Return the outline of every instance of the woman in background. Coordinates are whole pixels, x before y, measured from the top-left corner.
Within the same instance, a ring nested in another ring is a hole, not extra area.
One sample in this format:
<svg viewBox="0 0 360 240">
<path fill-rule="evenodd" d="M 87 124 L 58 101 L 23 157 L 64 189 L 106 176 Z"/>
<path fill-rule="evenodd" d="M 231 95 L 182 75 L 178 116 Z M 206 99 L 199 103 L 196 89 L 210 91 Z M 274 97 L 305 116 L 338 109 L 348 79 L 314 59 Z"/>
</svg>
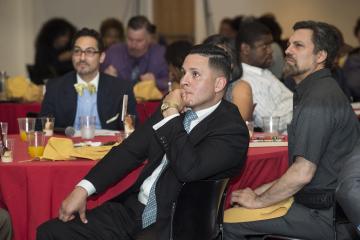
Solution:
<svg viewBox="0 0 360 240">
<path fill-rule="evenodd" d="M 60 18 L 53 18 L 45 23 L 38 34 L 35 45 L 35 66 L 29 72 L 32 81 L 37 84 L 44 84 L 44 80 L 62 75 L 74 69 L 73 68 L 71 58 L 71 41 L 76 29 L 71 23 L 64 19 Z"/>
<path fill-rule="evenodd" d="M 124 28 L 122 22 L 118 20 L 115 18 L 109 18 L 104 20 L 101 24 L 100 28 L 100 32 L 105 48 L 106 49 L 107 49 L 112 45 L 121 42 L 123 42 L 125 38 L 124 33 Z"/>
</svg>

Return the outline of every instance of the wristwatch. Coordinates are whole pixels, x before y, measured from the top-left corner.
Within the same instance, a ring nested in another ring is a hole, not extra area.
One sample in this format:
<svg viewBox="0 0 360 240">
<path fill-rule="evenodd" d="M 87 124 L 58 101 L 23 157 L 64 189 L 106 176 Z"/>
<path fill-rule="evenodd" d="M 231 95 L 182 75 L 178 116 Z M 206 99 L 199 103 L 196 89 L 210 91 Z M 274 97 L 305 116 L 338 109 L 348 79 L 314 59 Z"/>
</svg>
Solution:
<svg viewBox="0 0 360 240">
<path fill-rule="evenodd" d="M 174 103 L 168 102 L 163 102 L 160 108 L 161 112 L 162 113 L 168 109 L 170 108 L 174 108 L 178 109 L 178 105 Z"/>
</svg>

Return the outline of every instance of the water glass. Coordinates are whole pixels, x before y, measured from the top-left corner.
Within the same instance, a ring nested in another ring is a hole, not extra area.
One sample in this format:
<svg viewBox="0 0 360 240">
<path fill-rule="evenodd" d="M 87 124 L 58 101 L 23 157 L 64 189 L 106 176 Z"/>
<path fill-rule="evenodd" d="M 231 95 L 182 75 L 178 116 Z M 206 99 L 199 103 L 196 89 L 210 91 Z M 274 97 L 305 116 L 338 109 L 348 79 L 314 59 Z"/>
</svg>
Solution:
<svg viewBox="0 0 360 240">
<path fill-rule="evenodd" d="M 54 117 L 42 117 L 41 120 L 42 125 L 42 129 L 45 134 L 45 136 L 53 136 L 54 129 L 54 125 L 55 119 Z"/>
<path fill-rule="evenodd" d="M 95 134 L 96 121 L 96 117 L 94 116 L 80 116 L 80 127 L 81 137 L 84 139 L 90 139 L 94 138 Z"/>
<path fill-rule="evenodd" d="M 127 114 L 124 118 L 124 123 L 123 121 L 125 135 L 126 137 L 130 135 L 135 129 L 135 125 L 136 117 L 135 115 Z"/>
<path fill-rule="evenodd" d="M 6 122 L 0 122 L 0 126 L 2 131 L 3 139 L 6 139 L 7 138 L 8 128 L 8 123 Z"/>
<path fill-rule="evenodd" d="M 278 116 L 271 116 L 269 117 L 262 117 L 263 123 L 263 130 L 267 135 L 274 136 L 278 136 L 279 134 L 279 127 L 280 117 Z"/>
<path fill-rule="evenodd" d="M 246 121 L 246 123 L 249 133 L 250 139 L 253 135 L 254 129 L 254 122 L 252 121 Z"/>
<path fill-rule="evenodd" d="M 1 161 L 4 162 L 11 162 L 13 161 L 14 147 L 15 140 L 12 138 L 7 138 L 5 139 L 4 140 L 4 144 L 7 149 L 2 153 L 1 157 Z"/>
<path fill-rule="evenodd" d="M 31 132 L 34 132 L 35 128 L 36 118 L 18 118 L 19 132 L 21 140 L 26 141 L 27 139 L 27 134 Z"/>
</svg>

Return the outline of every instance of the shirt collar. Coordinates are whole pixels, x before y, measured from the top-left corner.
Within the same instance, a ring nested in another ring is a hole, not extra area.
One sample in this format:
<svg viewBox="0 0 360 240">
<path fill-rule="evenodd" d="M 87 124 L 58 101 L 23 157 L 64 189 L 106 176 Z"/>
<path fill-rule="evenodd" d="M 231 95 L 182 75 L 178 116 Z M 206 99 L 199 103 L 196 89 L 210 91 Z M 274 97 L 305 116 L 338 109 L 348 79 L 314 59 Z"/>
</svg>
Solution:
<svg viewBox="0 0 360 240">
<path fill-rule="evenodd" d="M 197 114 L 198 118 L 197 120 L 200 122 L 202 120 L 212 113 L 220 104 L 221 103 L 221 99 L 219 102 L 212 106 L 208 108 L 200 110 L 195 112 Z"/>
<path fill-rule="evenodd" d="M 82 79 L 79 74 L 75 75 L 77 76 L 77 83 L 82 83 L 87 84 L 89 83 L 90 85 L 90 83 L 94 85 L 96 89 L 97 90 L 98 90 L 99 78 L 99 72 L 98 72 L 94 79 L 93 79 L 89 82 L 87 82 Z"/>
<path fill-rule="evenodd" d="M 307 89 L 311 88 L 313 84 L 312 83 L 315 79 L 315 81 L 320 78 L 329 77 L 331 77 L 331 73 L 330 69 L 326 68 L 324 68 L 310 74 L 295 87 L 295 92 L 297 93 L 298 97 L 300 97 L 304 94 L 303 93 L 307 91 Z"/>
<path fill-rule="evenodd" d="M 258 75 L 262 75 L 265 69 L 264 69 L 257 67 L 249 65 L 245 63 L 242 63 L 242 65 L 243 69 L 247 71 L 252 72 Z"/>
</svg>

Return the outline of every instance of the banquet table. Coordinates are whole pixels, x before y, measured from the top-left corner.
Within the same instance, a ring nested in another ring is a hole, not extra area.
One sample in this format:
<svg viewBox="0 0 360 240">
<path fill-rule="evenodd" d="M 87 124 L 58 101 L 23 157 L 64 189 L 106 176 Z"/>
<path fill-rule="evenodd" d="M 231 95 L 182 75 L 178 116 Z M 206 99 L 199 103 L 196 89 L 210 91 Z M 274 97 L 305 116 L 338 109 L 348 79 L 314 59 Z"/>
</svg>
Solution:
<svg viewBox="0 0 360 240">
<path fill-rule="evenodd" d="M 21 141 L 17 135 L 10 135 L 16 140 L 14 162 L 10 163 L 0 163 L 0 205 L 6 208 L 9 212 L 12 219 L 14 230 L 14 240 L 34 240 L 37 226 L 48 219 L 56 217 L 62 200 L 70 193 L 73 188 L 97 161 L 85 160 L 57 161 L 53 162 L 47 161 L 23 161 L 29 159 L 26 149 L 26 143 Z M 287 168 L 287 147 L 265 147 L 261 148 L 250 148 L 248 152 L 248 156 L 246 164 L 239 176 L 232 180 L 229 191 L 239 188 L 248 187 L 255 187 L 263 183 L 271 181 L 282 174 Z M 137 178 L 143 166 L 141 166 L 130 173 L 117 184 L 98 196 L 91 198 L 88 202 L 88 207 L 92 208 L 117 195 L 130 186 Z M 104 137 L 103 141 L 108 140 L 108 137 Z"/>
<path fill-rule="evenodd" d="M 18 127 L 17 118 L 22 117 L 26 117 L 27 113 L 31 112 L 35 113 L 39 113 L 41 109 L 41 103 L 0 103 L 0 122 L 8 122 L 8 134 L 14 134 L 18 133 Z M 144 102 L 137 103 L 136 109 L 139 120 L 139 123 L 144 123 L 155 111 L 160 104 L 160 101 L 150 101 Z"/>
</svg>

